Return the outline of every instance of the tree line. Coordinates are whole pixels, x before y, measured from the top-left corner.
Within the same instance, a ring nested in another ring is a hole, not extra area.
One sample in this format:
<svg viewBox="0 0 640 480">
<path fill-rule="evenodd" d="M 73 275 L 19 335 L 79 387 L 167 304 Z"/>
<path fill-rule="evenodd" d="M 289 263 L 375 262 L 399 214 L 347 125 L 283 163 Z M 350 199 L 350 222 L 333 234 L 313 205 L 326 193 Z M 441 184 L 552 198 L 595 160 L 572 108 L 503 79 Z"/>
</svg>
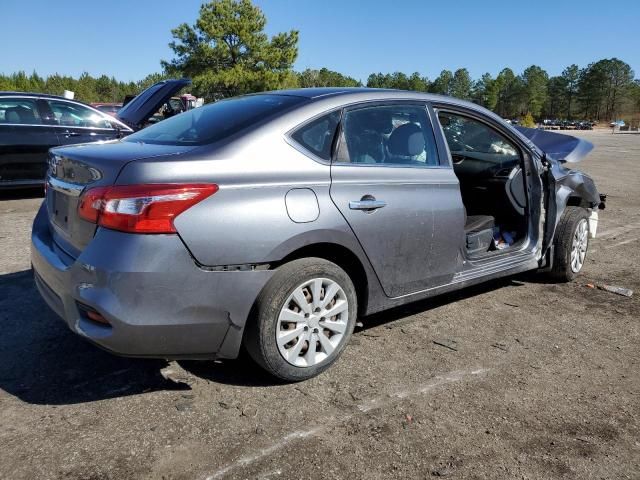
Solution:
<svg viewBox="0 0 640 480">
<path fill-rule="evenodd" d="M 388 74 L 377 73 L 369 76 L 366 85 L 370 87 L 397 88 L 422 91 L 452 96 L 474 102 L 494 111 L 504 118 L 517 118 L 530 114 L 537 119 L 547 118 L 609 120 L 623 115 L 634 116 L 640 112 L 640 79 L 634 79 L 634 72 L 628 64 L 616 58 L 598 60 L 582 68 L 574 64 L 564 69 L 560 75 L 551 76 L 541 67 L 532 65 L 519 74 L 506 67 L 494 77 L 487 72 L 478 79 L 473 79 L 464 67 L 455 71 L 444 70 L 432 81 L 415 73 L 409 75 L 399 72 Z"/>
<path fill-rule="evenodd" d="M 78 79 L 56 74 L 44 78 L 35 73 L 16 72 L 10 75 L 0 75 L 0 90 L 33 91 L 60 94 L 66 89 L 74 91 L 78 99 L 88 102 L 120 102 L 126 95 L 135 94 L 160 79 L 181 76 L 193 78 L 191 93 L 210 101 L 251 92 L 300 87 L 356 87 L 361 86 L 410 90 L 448 95 L 474 102 L 494 111 L 504 118 L 541 118 L 608 120 L 621 118 L 638 119 L 640 115 L 640 82 L 629 65 L 617 58 L 599 60 L 582 68 L 574 64 L 564 69 L 560 75 L 550 76 L 541 66 L 531 65 L 519 74 L 506 67 L 494 77 L 489 72 L 474 80 L 467 69 L 443 70 L 433 81 L 417 72 L 371 73 L 365 82 L 325 68 L 294 71 L 293 66 L 298 54 L 299 31 L 281 32 L 269 38 L 265 32 L 266 18 L 262 11 L 249 0 L 214 0 L 201 5 L 199 17 L 193 25 L 182 24 L 172 30 L 173 41 L 169 45 L 174 53 L 174 59 L 161 61 L 162 73 L 154 73 L 137 82 L 122 82 L 105 75 L 95 78 L 84 72 Z"/>
<path fill-rule="evenodd" d="M 95 102 L 116 103 L 122 102 L 126 95 L 137 95 L 142 90 L 167 76 L 159 73 L 151 74 L 138 82 L 123 82 L 104 75 L 96 78 L 85 72 L 77 78 L 66 75 L 54 74 L 43 78 L 35 71 L 29 75 L 22 71 L 7 75 L 0 74 L 0 91 L 13 91 L 36 92 L 58 95 L 62 95 L 65 90 L 74 91 L 76 99 L 89 103 Z"/>
</svg>

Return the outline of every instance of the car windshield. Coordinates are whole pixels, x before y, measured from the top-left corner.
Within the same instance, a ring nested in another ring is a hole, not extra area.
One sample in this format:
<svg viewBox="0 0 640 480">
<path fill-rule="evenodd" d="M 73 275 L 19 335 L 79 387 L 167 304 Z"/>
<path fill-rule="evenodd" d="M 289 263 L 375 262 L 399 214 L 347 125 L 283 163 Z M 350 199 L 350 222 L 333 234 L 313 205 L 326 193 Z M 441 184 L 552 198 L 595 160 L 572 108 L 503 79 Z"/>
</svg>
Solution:
<svg viewBox="0 0 640 480">
<path fill-rule="evenodd" d="M 185 112 L 153 125 L 127 137 L 124 141 L 166 145 L 204 145 L 216 142 L 226 138 L 250 126 L 279 114 L 292 107 L 306 101 L 301 97 L 267 94 L 243 96 L 221 101 Z"/>
</svg>

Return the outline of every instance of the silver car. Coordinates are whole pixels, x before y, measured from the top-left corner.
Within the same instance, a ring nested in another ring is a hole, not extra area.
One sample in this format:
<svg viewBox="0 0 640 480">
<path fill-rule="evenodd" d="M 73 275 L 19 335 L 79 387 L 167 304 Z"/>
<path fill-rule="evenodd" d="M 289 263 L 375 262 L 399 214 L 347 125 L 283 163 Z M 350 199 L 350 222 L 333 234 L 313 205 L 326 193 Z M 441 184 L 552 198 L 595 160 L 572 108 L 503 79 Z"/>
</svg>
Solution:
<svg viewBox="0 0 640 480">
<path fill-rule="evenodd" d="M 117 141 L 51 149 L 46 198 L 33 224 L 32 257 L 35 280 L 42 297 L 73 331 L 116 355 L 192 359 L 235 358 L 243 344 L 256 362 L 276 377 L 290 381 L 304 380 L 323 371 L 337 360 L 353 332 L 356 318 L 498 277 L 536 269 L 547 269 L 557 280 L 572 280 L 580 271 L 604 201 L 587 175 L 565 167 L 590 152 L 590 143 L 572 137 L 536 130 L 516 129 L 482 107 L 452 98 L 393 90 L 328 88 L 269 92 L 229 99 L 186 112 Z"/>
</svg>

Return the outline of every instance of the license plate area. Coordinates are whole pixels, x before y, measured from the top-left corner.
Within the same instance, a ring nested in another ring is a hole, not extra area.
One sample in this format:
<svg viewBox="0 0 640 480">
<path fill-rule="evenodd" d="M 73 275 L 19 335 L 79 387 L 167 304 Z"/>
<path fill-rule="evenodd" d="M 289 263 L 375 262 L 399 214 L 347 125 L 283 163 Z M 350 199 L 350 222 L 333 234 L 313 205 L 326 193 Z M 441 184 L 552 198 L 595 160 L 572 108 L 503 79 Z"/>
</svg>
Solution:
<svg viewBox="0 0 640 480">
<path fill-rule="evenodd" d="M 77 204 L 77 200 L 61 192 L 54 191 L 52 197 L 52 201 L 50 205 L 50 212 L 53 223 L 59 228 L 66 232 L 69 230 L 69 220 L 72 218 L 73 212 Z"/>
</svg>

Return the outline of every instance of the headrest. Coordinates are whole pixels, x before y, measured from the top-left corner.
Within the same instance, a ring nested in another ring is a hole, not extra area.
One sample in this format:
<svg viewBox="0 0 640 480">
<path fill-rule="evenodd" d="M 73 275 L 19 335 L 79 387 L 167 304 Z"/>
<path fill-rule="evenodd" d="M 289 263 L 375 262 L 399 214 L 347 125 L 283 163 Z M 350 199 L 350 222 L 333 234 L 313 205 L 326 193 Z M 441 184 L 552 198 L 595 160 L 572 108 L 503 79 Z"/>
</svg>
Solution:
<svg viewBox="0 0 640 480">
<path fill-rule="evenodd" d="M 15 106 L 17 107 L 12 107 L 5 110 L 5 121 L 8 123 L 20 123 L 24 124 L 31 123 L 35 122 L 35 116 L 31 110 L 22 106 Z"/>
<path fill-rule="evenodd" d="M 413 123 L 407 123 L 395 129 L 389 138 L 388 146 L 390 154 L 405 157 L 412 157 L 421 154 L 425 148 L 425 141 L 424 136 L 419 126 Z"/>
<path fill-rule="evenodd" d="M 12 107 L 5 110 L 5 121 L 8 123 L 21 123 L 21 119 L 16 107 Z"/>
</svg>

